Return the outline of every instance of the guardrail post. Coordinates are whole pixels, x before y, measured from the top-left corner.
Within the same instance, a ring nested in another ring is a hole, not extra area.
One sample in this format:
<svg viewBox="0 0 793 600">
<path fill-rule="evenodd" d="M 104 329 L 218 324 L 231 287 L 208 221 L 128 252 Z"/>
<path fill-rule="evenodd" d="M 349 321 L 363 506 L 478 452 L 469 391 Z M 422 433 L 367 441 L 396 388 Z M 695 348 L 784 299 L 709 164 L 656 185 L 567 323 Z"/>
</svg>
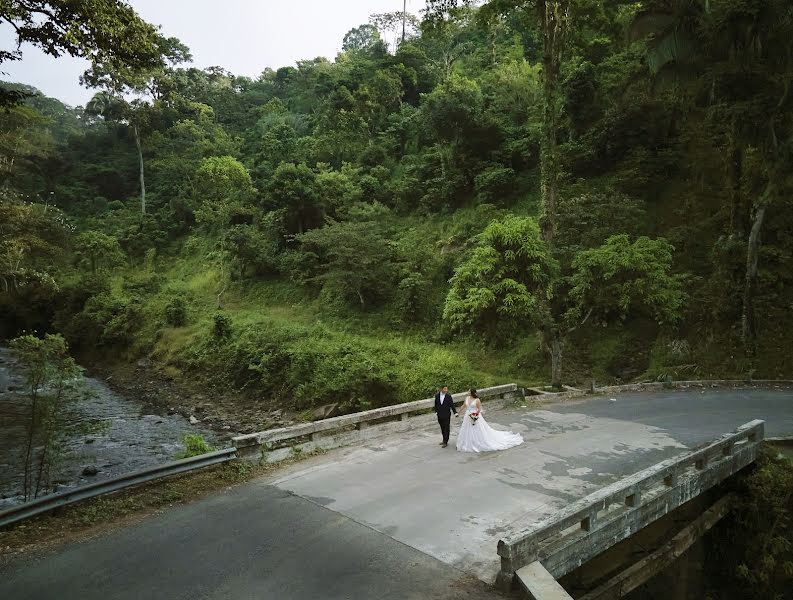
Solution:
<svg viewBox="0 0 793 600">
<path fill-rule="evenodd" d="M 641 490 L 636 490 L 632 494 L 625 496 L 625 505 L 629 507 L 635 507 L 639 505 L 641 501 Z"/>
<path fill-rule="evenodd" d="M 408 421 L 409 417 L 409 413 L 401 413 L 399 417 L 400 419 L 400 421 Z"/>
<path fill-rule="evenodd" d="M 587 516 L 581 520 L 580 525 L 581 529 L 585 531 L 591 531 L 595 527 L 597 520 L 597 511 L 593 511 Z"/>
</svg>

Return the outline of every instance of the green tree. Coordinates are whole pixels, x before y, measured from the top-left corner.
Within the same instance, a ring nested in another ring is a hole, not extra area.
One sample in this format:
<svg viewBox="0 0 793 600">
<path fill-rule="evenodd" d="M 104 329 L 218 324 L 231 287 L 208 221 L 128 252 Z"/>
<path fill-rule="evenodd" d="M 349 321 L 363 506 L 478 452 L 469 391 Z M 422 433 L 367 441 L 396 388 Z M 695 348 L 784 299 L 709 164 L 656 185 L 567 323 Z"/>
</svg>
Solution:
<svg viewBox="0 0 793 600">
<path fill-rule="evenodd" d="M 45 185 L 39 165 L 46 161 L 54 152 L 54 143 L 49 120 L 35 108 L 25 105 L 4 107 L 0 115 L 0 184 L 10 184 L 17 188 L 34 187 L 40 189 Z M 27 183 L 23 179 L 34 179 L 37 183 Z"/>
<path fill-rule="evenodd" d="M 112 0 L 98 4 L 75 2 L 67 0 L 29 0 L 24 2 L 0 2 L 0 20 L 10 24 L 16 37 L 15 50 L 0 50 L 0 64 L 6 60 L 21 60 L 23 44 L 28 43 L 55 57 L 65 54 L 82 57 L 91 61 L 92 67 L 107 70 L 127 69 L 146 70 L 161 66 L 164 40 L 155 27 L 142 20 L 126 1 Z M 0 96 L 0 105 L 19 97 L 2 92 Z"/>
<path fill-rule="evenodd" d="M 142 216 L 146 214 L 146 193 L 144 163 L 141 141 L 141 137 L 139 124 L 142 116 L 142 109 L 139 103 L 129 103 L 120 96 L 115 96 L 108 92 L 99 92 L 93 96 L 86 106 L 86 114 L 100 116 L 106 120 L 128 124 L 133 134 L 139 162 L 140 204 Z"/>
<path fill-rule="evenodd" d="M 79 260 L 89 266 L 92 275 L 96 275 L 104 267 L 111 267 L 123 263 L 125 256 L 116 238 L 99 231 L 87 231 L 75 236 L 74 246 Z"/>
<path fill-rule="evenodd" d="M 308 280 L 319 282 L 323 287 L 323 291 L 329 299 L 338 298 L 354 306 L 367 308 L 380 302 L 386 298 L 392 285 L 395 273 L 392 246 L 384 239 L 383 232 L 371 221 L 353 222 L 331 222 L 324 227 L 311 230 L 297 237 L 304 251 L 313 252 L 318 258 L 320 272 Z"/>
<path fill-rule="evenodd" d="M 471 331 L 484 335 L 488 343 L 497 343 L 541 323 L 544 304 L 553 283 L 558 276 L 559 266 L 551 256 L 540 235 L 540 229 L 535 219 L 520 217 L 509 217 L 503 220 L 491 222 L 477 240 L 477 245 L 466 261 L 454 271 L 442 316 L 455 331 Z"/>
<path fill-rule="evenodd" d="M 288 212 L 287 223 L 291 232 L 303 233 L 308 229 L 318 226 L 322 222 L 323 208 L 317 193 L 316 174 L 307 166 L 303 163 L 298 164 L 283 162 L 276 169 L 268 186 L 268 196 L 273 207 L 277 209 L 284 209 Z"/>
<path fill-rule="evenodd" d="M 41 493 L 50 491 L 52 472 L 60 456 L 60 441 L 64 431 L 66 405 L 79 396 L 82 371 L 68 354 L 68 346 L 61 335 L 48 334 L 42 339 L 27 335 L 11 340 L 10 348 L 26 381 L 26 393 L 30 403 L 24 461 L 23 495 L 26 501 L 36 497 Z"/>
<path fill-rule="evenodd" d="M 251 203 L 256 193 L 249 173 L 241 163 L 231 156 L 206 158 L 195 173 L 195 196 L 199 204 L 196 213 L 196 219 L 217 237 L 217 250 L 214 254 L 220 269 L 220 286 L 217 296 L 217 305 L 219 309 L 223 295 L 226 291 L 228 274 L 227 263 L 229 259 L 228 231 L 234 216 L 251 212 Z"/>
<path fill-rule="evenodd" d="M 195 173 L 194 189 L 200 204 L 196 211 L 199 222 L 207 224 L 212 228 L 223 229 L 228 226 L 233 212 L 244 208 L 250 205 L 256 194 L 250 175 L 245 167 L 232 156 L 221 156 L 205 158 Z"/>
<path fill-rule="evenodd" d="M 478 244 L 466 261 L 454 271 L 444 309 L 444 319 L 457 331 L 473 331 L 485 335 L 491 343 L 501 342 L 529 328 L 558 328 L 558 332 L 548 337 L 553 344 L 548 350 L 552 358 L 552 386 L 560 388 L 562 380 L 562 357 L 565 338 L 595 313 L 604 321 L 621 319 L 646 313 L 661 322 L 672 322 L 680 317 L 685 298 L 681 290 L 681 279 L 672 273 L 672 247 L 664 240 L 639 239 L 631 245 L 627 235 L 611 236 L 602 247 L 581 252 L 573 260 L 573 272 L 568 282 L 562 275 L 557 262 L 551 255 L 536 220 L 512 216 L 500 221 L 493 221 L 478 238 Z M 559 310 L 561 314 L 550 314 L 549 307 Z"/>
<path fill-rule="evenodd" d="M 569 299 L 572 305 L 566 315 L 568 323 L 577 323 L 586 315 L 592 314 L 603 321 L 624 320 L 630 315 L 645 314 L 660 323 L 673 323 L 681 318 L 686 296 L 682 289 L 683 278 L 672 273 L 674 248 L 665 240 L 640 237 L 631 244 L 628 234 L 610 236 L 602 246 L 580 252 L 573 260 L 573 274 L 570 279 Z"/>
<path fill-rule="evenodd" d="M 103 89 L 88 102 L 86 113 L 127 124 L 132 131 L 138 155 L 141 202 L 141 214 L 146 215 L 146 193 L 143 154 L 141 140 L 141 130 L 146 124 L 150 111 L 150 104 L 144 99 L 147 95 L 155 100 L 160 100 L 169 84 L 168 79 L 174 65 L 192 60 L 189 49 L 175 38 L 158 38 L 158 46 L 160 61 L 154 66 L 131 65 L 118 61 L 108 64 L 94 64 L 81 78 L 81 82 L 90 87 Z M 131 94 L 138 96 L 133 100 L 128 102 L 125 97 Z"/>
<path fill-rule="evenodd" d="M 369 50 L 379 43 L 381 43 L 379 31 L 376 26 L 369 24 L 363 24 L 352 29 L 345 34 L 342 44 L 342 51 L 362 51 Z"/>
</svg>

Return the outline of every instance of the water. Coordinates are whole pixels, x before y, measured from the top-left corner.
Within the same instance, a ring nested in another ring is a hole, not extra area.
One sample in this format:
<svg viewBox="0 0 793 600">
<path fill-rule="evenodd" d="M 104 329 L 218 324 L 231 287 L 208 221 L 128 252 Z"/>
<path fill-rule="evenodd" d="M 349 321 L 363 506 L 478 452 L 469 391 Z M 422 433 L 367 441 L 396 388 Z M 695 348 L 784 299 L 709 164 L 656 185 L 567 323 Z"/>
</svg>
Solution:
<svg viewBox="0 0 793 600">
<path fill-rule="evenodd" d="M 152 414 L 153 408 L 140 402 L 117 395 L 103 382 L 96 379 L 86 378 L 90 396 L 69 405 L 64 458 L 56 468 L 52 480 L 58 484 L 58 491 L 172 460 L 183 449 L 182 438 L 187 433 L 200 434 L 212 445 L 225 446 L 218 436 L 207 428 L 190 424 L 188 420 L 179 415 Z M 0 509 L 22 502 L 23 459 L 26 436 L 25 428 L 29 413 L 29 402 L 24 393 L 24 381 L 8 348 L 0 348 Z M 84 476 L 83 469 L 87 467 L 95 467 L 98 472 L 95 476 Z"/>
</svg>

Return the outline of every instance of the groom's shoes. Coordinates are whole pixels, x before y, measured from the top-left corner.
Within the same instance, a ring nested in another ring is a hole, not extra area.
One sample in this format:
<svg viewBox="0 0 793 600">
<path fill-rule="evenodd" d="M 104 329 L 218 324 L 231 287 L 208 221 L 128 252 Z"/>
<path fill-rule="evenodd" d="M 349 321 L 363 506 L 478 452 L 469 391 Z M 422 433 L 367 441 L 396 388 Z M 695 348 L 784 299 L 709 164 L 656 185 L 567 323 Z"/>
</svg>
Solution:
<svg viewBox="0 0 793 600">
<path fill-rule="evenodd" d="M 448 444 L 446 443 L 442 443 L 441 446 L 442 448 L 446 448 Z"/>
<path fill-rule="evenodd" d="M 444 446 L 446 443 L 442 441 L 442 442 L 439 443 L 440 446 Z"/>
</svg>

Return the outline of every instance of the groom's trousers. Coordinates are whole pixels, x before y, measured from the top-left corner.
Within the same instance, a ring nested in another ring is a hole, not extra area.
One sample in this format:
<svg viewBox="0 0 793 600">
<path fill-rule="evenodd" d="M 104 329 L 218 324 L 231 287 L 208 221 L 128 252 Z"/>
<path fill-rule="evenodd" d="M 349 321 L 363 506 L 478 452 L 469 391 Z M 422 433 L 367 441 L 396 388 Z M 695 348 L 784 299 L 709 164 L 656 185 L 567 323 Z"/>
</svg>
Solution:
<svg viewBox="0 0 793 600">
<path fill-rule="evenodd" d="M 449 440 L 450 434 L 450 416 L 444 417 L 438 415 L 438 420 L 441 430 L 443 438 L 443 443 L 447 444 Z"/>
</svg>

